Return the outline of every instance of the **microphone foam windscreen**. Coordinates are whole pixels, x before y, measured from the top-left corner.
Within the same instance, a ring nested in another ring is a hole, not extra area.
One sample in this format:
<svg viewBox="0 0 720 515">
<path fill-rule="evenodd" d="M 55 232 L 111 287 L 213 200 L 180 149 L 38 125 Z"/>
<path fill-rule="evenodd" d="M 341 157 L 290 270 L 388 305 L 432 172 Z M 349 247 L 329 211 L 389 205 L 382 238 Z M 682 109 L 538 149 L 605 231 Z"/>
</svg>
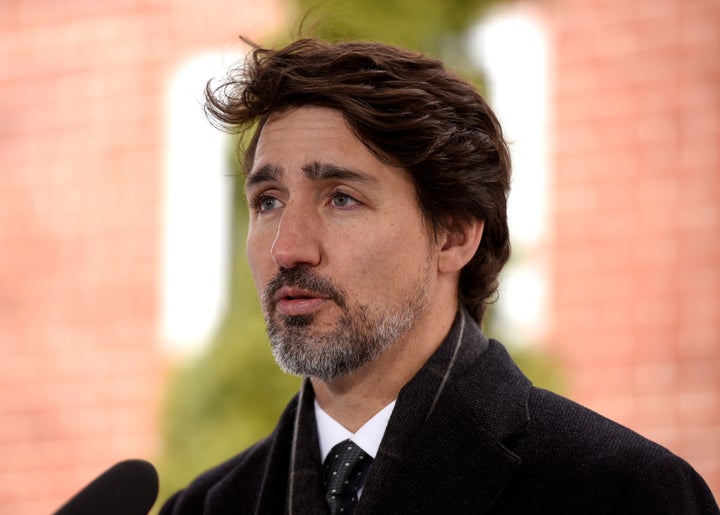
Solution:
<svg viewBox="0 0 720 515">
<path fill-rule="evenodd" d="M 143 460 L 132 459 L 120 462 L 110 468 L 86 486 L 57 511 L 55 515 L 82 515 L 92 514 L 115 515 L 146 515 L 152 507 L 158 495 L 158 475 L 152 464 Z"/>
</svg>

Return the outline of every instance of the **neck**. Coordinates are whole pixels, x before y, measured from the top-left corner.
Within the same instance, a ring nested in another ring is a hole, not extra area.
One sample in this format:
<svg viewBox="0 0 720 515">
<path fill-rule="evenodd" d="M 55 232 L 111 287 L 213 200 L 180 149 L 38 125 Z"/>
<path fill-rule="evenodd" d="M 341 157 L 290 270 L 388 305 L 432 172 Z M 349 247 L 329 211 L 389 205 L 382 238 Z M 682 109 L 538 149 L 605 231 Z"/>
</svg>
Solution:
<svg viewBox="0 0 720 515">
<path fill-rule="evenodd" d="M 441 344 L 448 333 L 455 317 L 455 311 L 448 310 L 440 316 L 425 317 L 425 321 L 418 324 L 389 347 L 373 361 L 362 368 L 330 381 L 311 379 L 316 398 L 322 408 L 331 416 L 350 431 L 355 432 L 378 412 L 398 397 L 400 390 L 415 375 Z"/>
</svg>

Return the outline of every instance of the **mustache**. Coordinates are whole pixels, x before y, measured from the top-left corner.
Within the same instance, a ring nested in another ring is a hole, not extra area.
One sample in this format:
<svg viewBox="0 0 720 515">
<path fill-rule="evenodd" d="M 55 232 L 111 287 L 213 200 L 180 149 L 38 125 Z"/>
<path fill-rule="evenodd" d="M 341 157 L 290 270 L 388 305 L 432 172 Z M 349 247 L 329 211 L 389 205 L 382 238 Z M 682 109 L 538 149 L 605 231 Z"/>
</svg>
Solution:
<svg viewBox="0 0 720 515">
<path fill-rule="evenodd" d="M 332 300 L 341 308 L 346 308 L 346 295 L 328 279 L 323 277 L 316 272 L 306 267 L 297 267 L 295 268 L 280 268 L 278 272 L 267 285 L 263 293 L 263 301 L 264 305 L 273 308 L 276 302 L 275 298 L 279 290 L 284 287 L 294 287 L 304 289 L 328 298 Z"/>
</svg>

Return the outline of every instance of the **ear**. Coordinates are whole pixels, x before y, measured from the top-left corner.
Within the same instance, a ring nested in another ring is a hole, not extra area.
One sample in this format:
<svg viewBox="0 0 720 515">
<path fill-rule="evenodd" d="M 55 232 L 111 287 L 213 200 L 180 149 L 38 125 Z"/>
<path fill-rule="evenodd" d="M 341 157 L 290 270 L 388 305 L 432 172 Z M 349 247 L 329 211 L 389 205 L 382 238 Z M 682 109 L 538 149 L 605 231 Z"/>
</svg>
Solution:
<svg viewBox="0 0 720 515">
<path fill-rule="evenodd" d="M 440 236 L 440 251 L 438 259 L 438 268 L 440 272 L 450 273 L 459 272 L 473 257 L 479 246 L 482 237 L 484 226 L 484 220 L 471 219 L 473 220 L 461 222 L 452 222 L 449 227 Z"/>
</svg>

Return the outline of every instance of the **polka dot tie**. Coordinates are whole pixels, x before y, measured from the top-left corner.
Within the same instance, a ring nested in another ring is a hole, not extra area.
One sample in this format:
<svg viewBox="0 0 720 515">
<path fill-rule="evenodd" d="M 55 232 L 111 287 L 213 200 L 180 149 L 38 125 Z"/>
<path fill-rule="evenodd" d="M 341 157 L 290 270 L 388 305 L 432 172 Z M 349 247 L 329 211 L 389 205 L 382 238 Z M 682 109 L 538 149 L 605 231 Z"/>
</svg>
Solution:
<svg viewBox="0 0 720 515">
<path fill-rule="evenodd" d="M 341 514 L 346 515 L 353 513 L 358 499 L 357 493 L 365 481 L 365 477 L 373 459 L 350 440 L 346 440 L 333 447 L 323 465 L 323 482 L 326 493 L 326 499 L 330 508 L 331 515 Z"/>
</svg>

